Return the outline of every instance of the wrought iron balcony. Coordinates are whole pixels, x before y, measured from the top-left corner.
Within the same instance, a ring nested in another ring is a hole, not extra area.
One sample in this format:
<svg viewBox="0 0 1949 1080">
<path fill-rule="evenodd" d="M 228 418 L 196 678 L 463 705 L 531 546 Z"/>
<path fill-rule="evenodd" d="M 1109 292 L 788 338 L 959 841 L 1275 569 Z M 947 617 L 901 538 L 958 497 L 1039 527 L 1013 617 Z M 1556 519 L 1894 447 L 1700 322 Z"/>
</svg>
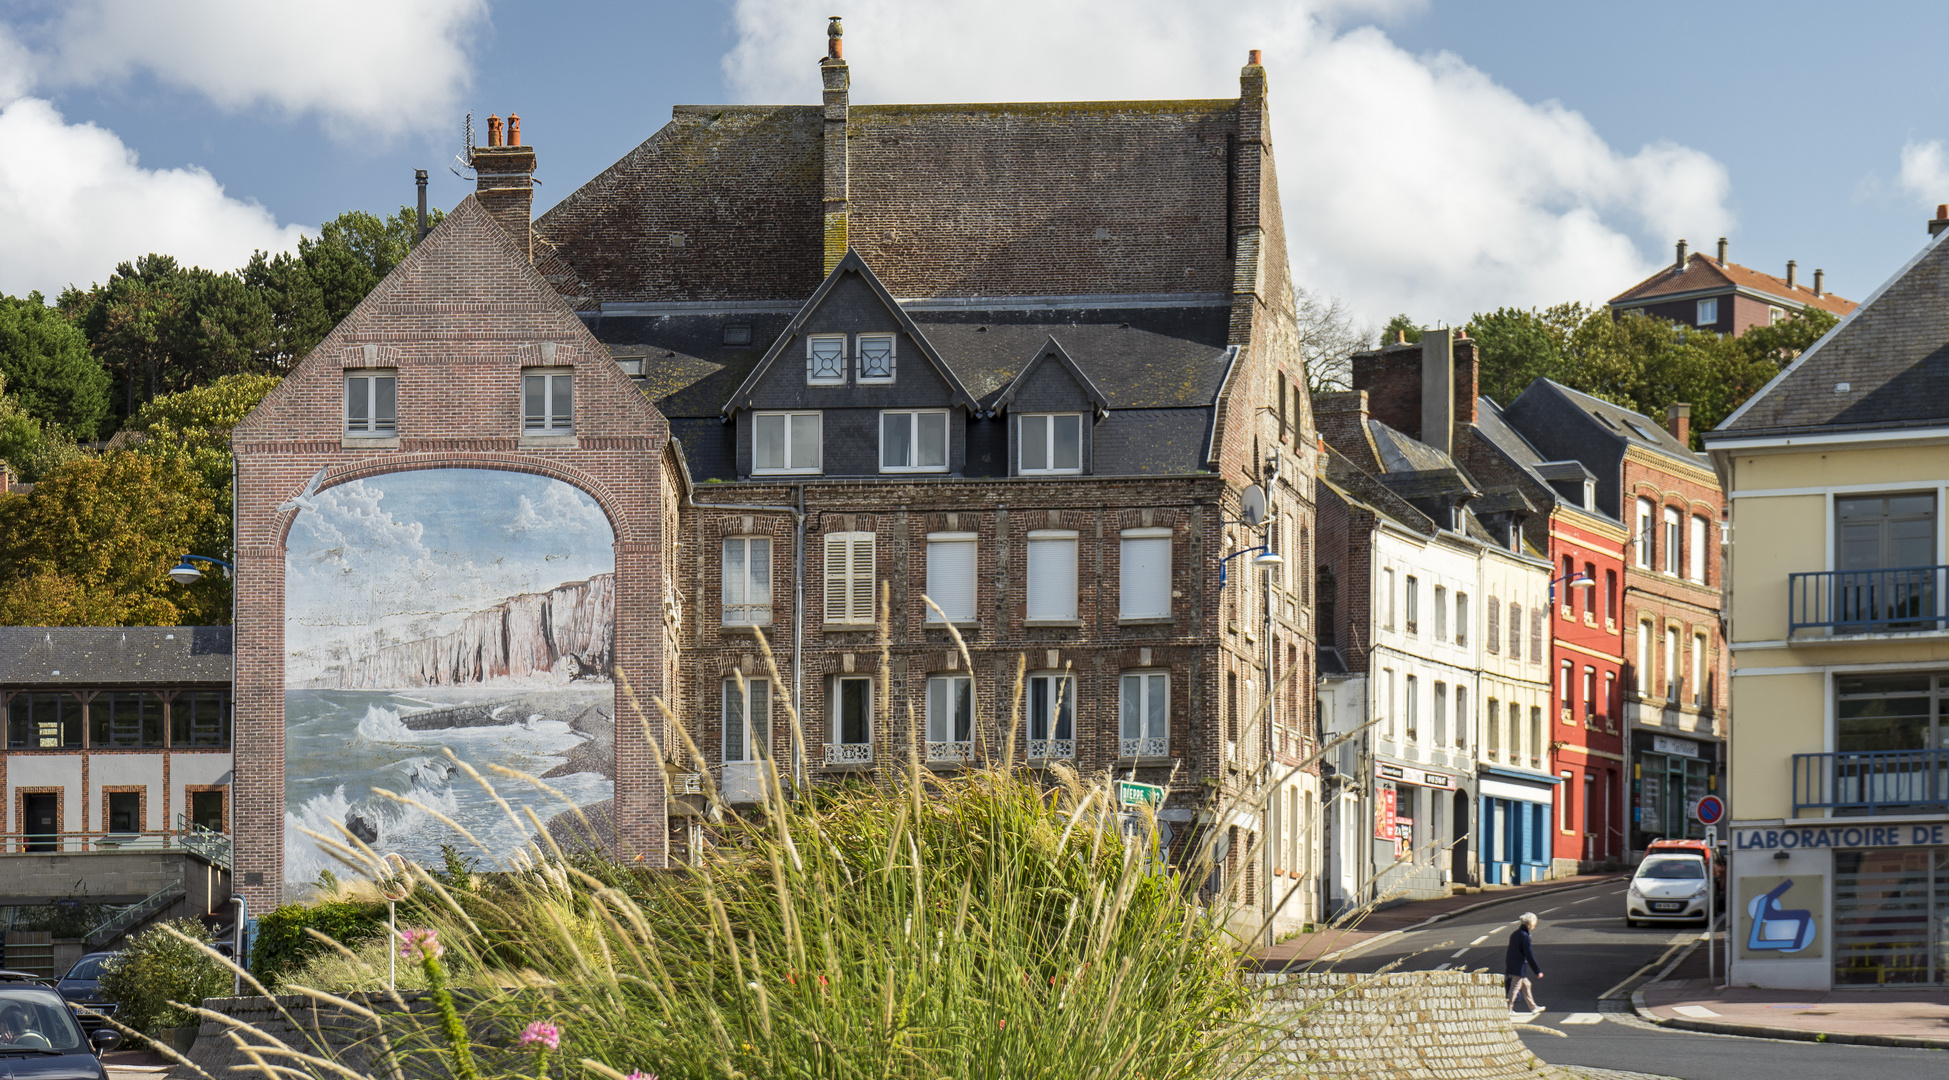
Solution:
<svg viewBox="0 0 1949 1080">
<path fill-rule="evenodd" d="M 824 764 L 831 765 L 869 764 L 873 761 L 872 744 L 865 742 L 849 743 L 824 743 Z"/>
<path fill-rule="evenodd" d="M 1803 629 L 1825 629 L 1835 635 L 1852 634 L 1919 632 L 1945 629 L 1944 605 L 1946 565 L 1902 568 L 1799 573 L 1789 574 L 1789 637 Z"/>
<path fill-rule="evenodd" d="M 931 763 L 970 763 L 974 757 L 972 741 L 927 741 L 925 745 L 927 761 Z"/>
<path fill-rule="evenodd" d="M 1897 813 L 1949 807 L 1949 749 L 1922 749 L 1914 750 L 1872 751 L 1796 754 L 1792 763 L 1795 812 L 1811 809 L 1828 809 L 1862 814 Z"/>
<path fill-rule="evenodd" d="M 1073 739 L 1030 739 L 1028 743 L 1028 756 L 1030 760 L 1073 760 L 1075 756 L 1075 744 Z"/>
<path fill-rule="evenodd" d="M 1121 738 L 1119 746 L 1119 757 L 1126 759 L 1169 756 L 1169 737 L 1146 737 L 1144 738 Z"/>
</svg>

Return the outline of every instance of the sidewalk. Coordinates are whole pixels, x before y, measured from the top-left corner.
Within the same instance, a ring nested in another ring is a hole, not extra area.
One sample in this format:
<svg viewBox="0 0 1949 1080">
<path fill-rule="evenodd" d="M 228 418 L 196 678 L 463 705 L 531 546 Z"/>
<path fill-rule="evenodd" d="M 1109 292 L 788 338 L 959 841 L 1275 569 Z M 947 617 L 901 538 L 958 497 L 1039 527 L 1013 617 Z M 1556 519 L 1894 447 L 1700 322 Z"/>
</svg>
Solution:
<svg viewBox="0 0 1949 1080">
<path fill-rule="evenodd" d="M 1253 952 L 1263 971 L 1299 970 L 1341 953 L 1493 904 L 1582 887 L 1593 883 L 1620 879 L 1620 873 L 1612 872 L 1554 879 L 1515 886 L 1487 886 L 1467 893 L 1421 901 L 1404 903 L 1369 913 L 1346 926 L 1320 929 Z"/>
<path fill-rule="evenodd" d="M 1905 988 L 1884 987 L 1822 991 L 1775 990 L 1746 987 L 1716 988 L 1706 977 L 1706 956 L 1702 948 L 1685 957 L 1663 980 L 1647 984 L 1633 996 L 1640 1016 L 1669 1027 L 1715 1033 L 1801 1040 L 1949 1048 L 1949 990 L 1923 987 Z M 1723 963 L 1723 932 L 1718 942 Z"/>
</svg>

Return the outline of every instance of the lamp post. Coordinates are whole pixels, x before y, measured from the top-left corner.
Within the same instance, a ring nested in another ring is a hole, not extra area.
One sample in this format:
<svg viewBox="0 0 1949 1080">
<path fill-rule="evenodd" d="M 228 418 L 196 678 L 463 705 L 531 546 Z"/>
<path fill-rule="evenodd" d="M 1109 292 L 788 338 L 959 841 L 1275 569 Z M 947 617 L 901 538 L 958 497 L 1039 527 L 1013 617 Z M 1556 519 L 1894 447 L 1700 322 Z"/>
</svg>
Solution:
<svg viewBox="0 0 1949 1080">
<path fill-rule="evenodd" d="M 1567 588 L 1593 588 L 1596 583 L 1595 579 L 1587 574 L 1579 573 L 1573 573 L 1553 580 L 1549 583 L 1550 595 L 1550 602 L 1554 606 L 1556 599 L 1556 586 L 1567 581 Z"/>
<path fill-rule="evenodd" d="M 1250 548 L 1246 548 L 1223 557 L 1219 561 L 1219 587 L 1221 591 L 1227 584 L 1228 576 L 1226 564 L 1232 559 L 1255 552 L 1263 552 L 1252 560 L 1252 565 L 1262 569 L 1268 569 L 1284 565 L 1285 559 L 1268 545 L 1260 545 Z"/>
<path fill-rule="evenodd" d="M 211 563 L 222 567 L 234 576 L 235 568 L 231 563 L 216 558 L 192 554 L 184 554 L 179 563 L 168 571 L 169 577 L 177 583 L 185 586 L 193 584 L 202 578 L 203 572 L 194 565 L 191 560 Z"/>
</svg>

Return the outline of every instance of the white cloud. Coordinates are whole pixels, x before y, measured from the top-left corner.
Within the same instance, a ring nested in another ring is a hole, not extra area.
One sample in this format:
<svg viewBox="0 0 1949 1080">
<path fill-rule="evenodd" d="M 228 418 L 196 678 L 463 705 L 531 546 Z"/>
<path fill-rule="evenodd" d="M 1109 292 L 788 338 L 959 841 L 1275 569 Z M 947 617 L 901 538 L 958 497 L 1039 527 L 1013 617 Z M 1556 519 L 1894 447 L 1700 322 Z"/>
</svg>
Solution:
<svg viewBox="0 0 1949 1080">
<path fill-rule="evenodd" d="M 1944 145 L 1939 139 L 1926 142 L 1909 141 L 1902 149 L 1899 182 L 1902 189 L 1924 206 L 1937 205 L 1949 199 L 1949 160 L 1945 160 Z"/>
<path fill-rule="evenodd" d="M 48 101 L 21 97 L 0 110 L 0 181 L 0 221 L 6 221 L 6 241 L 0 244 L 0 292 L 18 295 L 37 289 L 51 296 L 70 283 L 84 286 L 106 278 L 116 264 L 152 251 L 172 254 L 181 262 L 219 269 L 240 267 L 255 249 L 279 250 L 294 247 L 302 231 L 296 225 L 280 225 L 264 206 L 227 197 L 221 184 L 201 168 L 146 170 L 114 133 L 90 124 L 68 124 Z"/>
<path fill-rule="evenodd" d="M 1233 96 L 1247 48 L 1263 48 L 1269 75 L 1274 141 L 1296 280 L 1305 288 L 1340 295 L 1365 319 L 1405 310 L 1424 321 L 1461 321 L 1476 309 L 1608 298 L 1646 276 L 1663 257 L 1646 258 L 1639 245 L 1732 234 L 1728 176 L 1721 164 L 1697 150 L 1663 143 L 1628 153 L 1610 147 L 1581 115 L 1554 102 L 1528 103 L 1454 55 L 1412 56 L 1372 27 L 1343 29 L 1346 17 L 1392 18 L 1416 7 L 1412 2 L 1248 0 L 1223 8 L 1189 6 L 1170 0 L 1089 0 L 1068 4 L 1014 0 L 975 5 L 939 0 L 856 0 L 845 20 L 854 101 L 1099 99 Z M 734 18 L 740 41 L 722 61 L 727 80 L 745 100 L 816 102 L 824 9 L 806 0 L 737 0 Z"/>
<path fill-rule="evenodd" d="M 331 3 L 266 3 L 261 0 L 85 0 L 69 5 L 60 17 L 41 29 L 44 81 L 51 85 L 92 85 L 120 81 L 142 72 L 201 94 L 226 110 L 268 105 L 291 113 L 316 113 L 337 136 L 384 139 L 450 124 L 472 75 L 466 49 L 487 18 L 487 0 L 335 0 Z"/>
</svg>

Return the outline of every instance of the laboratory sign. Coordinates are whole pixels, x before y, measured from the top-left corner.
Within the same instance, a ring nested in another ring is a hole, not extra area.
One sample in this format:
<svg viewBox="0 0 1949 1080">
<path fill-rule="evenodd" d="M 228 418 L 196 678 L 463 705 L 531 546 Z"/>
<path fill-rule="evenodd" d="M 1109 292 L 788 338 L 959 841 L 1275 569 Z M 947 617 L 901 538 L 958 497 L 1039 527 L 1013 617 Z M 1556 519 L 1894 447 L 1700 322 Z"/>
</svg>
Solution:
<svg viewBox="0 0 1949 1080">
<path fill-rule="evenodd" d="M 1949 823 L 1925 823 L 1801 828 L 1740 828 L 1733 831 L 1734 850 L 1789 850 L 1793 849 L 1923 847 L 1949 844 Z"/>
</svg>

